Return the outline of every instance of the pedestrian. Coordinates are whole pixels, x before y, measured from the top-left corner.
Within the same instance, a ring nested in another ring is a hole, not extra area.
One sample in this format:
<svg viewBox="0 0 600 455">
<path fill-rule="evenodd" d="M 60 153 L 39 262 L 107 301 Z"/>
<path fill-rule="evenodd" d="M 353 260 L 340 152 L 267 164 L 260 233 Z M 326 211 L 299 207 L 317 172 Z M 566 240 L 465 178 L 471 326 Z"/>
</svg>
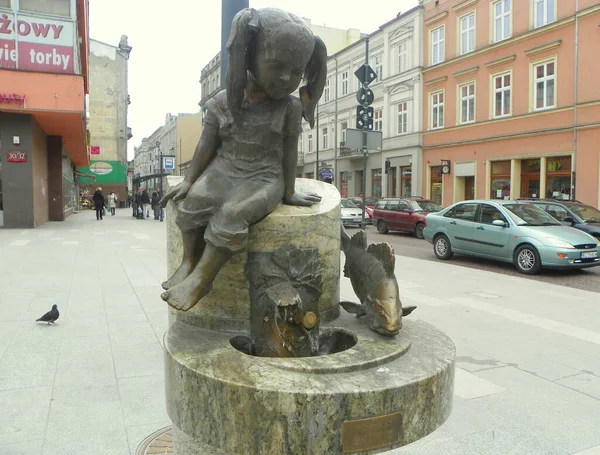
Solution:
<svg viewBox="0 0 600 455">
<path fill-rule="evenodd" d="M 154 214 L 154 220 L 160 220 L 161 216 L 161 212 L 162 208 L 158 204 L 161 198 L 161 194 L 160 189 L 155 189 L 152 194 L 151 200 L 151 204 Z"/>
<path fill-rule="evenodd" d="M 134 200 L 135 202 L 135 215 L 137 219 L 143 219 L 144 217 L 143 213 L 142 200 L 142 192 L 141 188 L 138 187 L 135 196 Z"/>
<path fill-rule="evenodd" d="M 111 192 L 108 197 L 108 204 L 111 214 L 111 216 L 114 216 L 116 211 L 116 204 L 118 199 L 116 194 L 113 192 Z"/>
<path fill-rule="evenodd" d="M 150 214 L 150 208 L 151 202 L 150 197 L 146 188 L 142 189 L 141 200 L 143 211 L 143 217 L 149 218 Z"/>
<path fill-rule="evenodd" d="M 93 196 L 94 207 L 96 212 L 96 219 L 98 220 L 102 220 L 103 218 L 103 213 L 105 205 L 105 198 L 103 194 L 102 189 L 101 187 L 98 187 L 95 192 Z"/>
</svg>

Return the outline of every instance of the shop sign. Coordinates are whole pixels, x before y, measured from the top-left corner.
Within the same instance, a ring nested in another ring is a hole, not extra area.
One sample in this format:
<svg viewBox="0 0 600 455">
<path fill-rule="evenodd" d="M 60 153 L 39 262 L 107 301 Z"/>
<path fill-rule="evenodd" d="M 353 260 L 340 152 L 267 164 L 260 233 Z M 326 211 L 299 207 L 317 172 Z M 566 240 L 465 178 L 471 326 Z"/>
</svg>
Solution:
<svg viewBox="0 0 600 455">
<path fill-rule="evenodd" d="M 13 93 L 0 93 L 0 102 L 5 103 L 12 103 L 22 105 L 24 105 L 27 96 Z"/>
<path fill-rule="evenodd" d="M 7 155 L 7 162 L 27 162 L 27 152 L 17 151 L 9 151 Z"/>
<path fill-rule="evenodd" d="M 90 146 L 90 154 L 95 155 L 99 155 L 100 153 L 100 146 Z"/>
<path fill-rule="evenodd" d="M 56 73 L 74 74 L 74 25 L 72 21 L 50 19 L 43 17 L 9 13 L 1 13 L 0 18 L 0 68 Z"/>
</svg>

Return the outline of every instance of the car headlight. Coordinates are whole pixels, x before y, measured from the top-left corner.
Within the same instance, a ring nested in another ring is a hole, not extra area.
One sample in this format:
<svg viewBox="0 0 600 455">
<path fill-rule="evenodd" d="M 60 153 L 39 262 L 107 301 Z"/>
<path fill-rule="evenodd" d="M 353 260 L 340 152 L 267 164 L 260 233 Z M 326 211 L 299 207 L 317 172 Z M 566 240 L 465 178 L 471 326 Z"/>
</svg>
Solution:
<svg viewBox="0 0 600 455">
<path fill-rule="evenodd" d="M 563 248 L 574 249 L 573 245 L 565 241 L 555 238 L 549 237 L 547 239 L 551 245 L 552 245 L 559 248 Z"/>
</svg>

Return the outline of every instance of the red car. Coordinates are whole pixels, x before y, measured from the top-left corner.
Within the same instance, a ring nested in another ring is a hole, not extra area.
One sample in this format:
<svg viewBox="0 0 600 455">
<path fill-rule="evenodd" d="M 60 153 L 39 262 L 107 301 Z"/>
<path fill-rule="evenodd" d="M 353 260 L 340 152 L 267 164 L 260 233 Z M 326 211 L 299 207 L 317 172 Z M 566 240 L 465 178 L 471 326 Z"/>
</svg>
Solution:
<svg viewBox="0 0 600 455">
<path fill-rule="evenodd" d="M 375 205 L 378 201 L 375 199 L 366 199 L 365 202 L 366 203 L 365 208 L 365 212 L 369 219 L 368 222 L 372 224 L 372 219 Z M 359 197 L 353 197 L 349 198 L 356 206 L 362 209 L 362 199 Z"/>
<path fill-rule="evenodd" d="M 372 222 L 376 226 L 379 233 L 386 234 L 391 230 L 414 233 L 417 238 L 423 239 L 423 230 L 426 226 L 426 216 L 430 213 L 441 211 L 442 207 L 433 201 L 415 197 L 413 198 L 388 198 L 380 200 L 375 205 Z"/>
</svg>

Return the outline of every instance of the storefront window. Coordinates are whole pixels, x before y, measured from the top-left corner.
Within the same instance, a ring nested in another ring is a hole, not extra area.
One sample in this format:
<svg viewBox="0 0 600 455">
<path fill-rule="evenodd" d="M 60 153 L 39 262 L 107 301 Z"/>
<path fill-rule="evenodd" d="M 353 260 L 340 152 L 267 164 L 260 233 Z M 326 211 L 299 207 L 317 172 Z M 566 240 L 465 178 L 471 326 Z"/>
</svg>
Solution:
<svg viewBox="0 0 600 455">
<path fill-rule="evenodd" d="M 400 167 L 401 177 L 401 197 L 410 197 L 412 194 L 412 171 L 411 166 Z"/>
<path fill-rule="evenodd" d="M 310 172 L 305 174 L 305 178 L 310 179 L 314 179 L 314 172 Z"/>
<path fill-rule="evenodd" d="M 350 182 L 352 178 L 352 172 L 347 171 L 345 172 L 340 172 L 340 193 L 342 197 L 348 197 L 348 193 Z"/>
<path fill-rule="evenodd" d="M 442 166 L 435 166 L 431 168 L 431 190 L 430 188 L 431 200 L 432 200 L 442 206 Z"/>
<path fill-rule="evenodd" d="M 531 197 L 535 198 L 540 197 L 540 173 L 541 161 L 538 157 L 537 159 L 526 159 L 521 161 L 521 197 Z"/>
<path fill-rule="evenodd" d="M 70 210 L 75 210 L 77 201 L 76 188 L 75 184 L 73 180 L 64 175 L 63 176 L 63 212 L 66 212 Z"/>
<path fill-rule="evenodd" d="M 546 170 L 546 196 L 550 198 L 569 199 L 571 191 L 571 156 L 566 156 L 564 157 L 553 157 L 547 159 Z"/>
<path fill-rule="evenodd" d="M 491 199 L 510 199 L 511 184 L 510 177 L 511 165 L 511 161 L 496 161 L 491 163 Z"/>
<path fill-rule="evenodd" d="M 20 10 L 59 16 L 70 17 L 71 0 L 54 0 L 50 1 L 46 0 L 20 0 Z"/>
<path fill-rule="evenodd" d="M 372 187 L 371 196 L 374 198 L 381 198 L 382 194 L 382 169 L 381 168 L 377 169 L 372 169 Z"/>
</svg>

